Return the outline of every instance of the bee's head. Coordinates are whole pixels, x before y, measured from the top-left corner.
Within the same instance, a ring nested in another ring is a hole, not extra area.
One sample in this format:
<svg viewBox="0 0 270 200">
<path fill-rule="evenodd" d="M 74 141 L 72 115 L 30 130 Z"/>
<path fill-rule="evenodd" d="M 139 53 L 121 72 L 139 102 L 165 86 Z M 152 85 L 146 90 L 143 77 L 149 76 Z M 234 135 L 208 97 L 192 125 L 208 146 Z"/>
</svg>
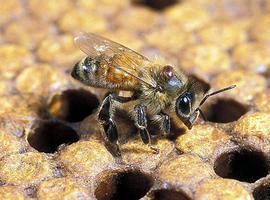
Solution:
<svg viewBox="0 0 270 200">
<path fill-rule="evenodd" d="M 209 97 L 222 92 L 226 91 L 235 87 L 235 85 L 221 89 L 212 93 L 208 94 L 206 94 L 209 88 L 204 88 L 202 84 L 197 81 L 190 81 L 187 86 L 187 88 L 181 95 L 177 97 L 175 104 L 175 111 L 177 115 L 186 126 L 190 129 L 191 129 L 199 114 L 202 114 L 202 117 L 205 118 L 201 110 L 200 109 L 201 106 L 208 98 Z"/>
</svg>

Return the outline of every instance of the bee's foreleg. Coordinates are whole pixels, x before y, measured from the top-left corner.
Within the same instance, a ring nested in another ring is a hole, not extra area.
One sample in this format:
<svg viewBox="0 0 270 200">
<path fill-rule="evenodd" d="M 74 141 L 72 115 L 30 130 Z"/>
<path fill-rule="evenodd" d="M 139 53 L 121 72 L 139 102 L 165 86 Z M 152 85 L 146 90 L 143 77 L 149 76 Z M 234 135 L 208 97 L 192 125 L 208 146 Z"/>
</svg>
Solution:
<svg viewBox="0 0 270 200">
<path fill-rule="evenodd" d="M 139 104 L 134 107 L 135 117 L 135 126 L 138 128 L 140 135 L 141 138 L 144 143 L 149 145 L 151 149 L 155 151 L 155 153 L 158 153 L 159 150 L 156 148 L 152 146 L 151 141 L 151 137 L 148 131 L 147 130 L 147 121 L 146 117 L 145 106 L 143 104 Z"/>
</svg>

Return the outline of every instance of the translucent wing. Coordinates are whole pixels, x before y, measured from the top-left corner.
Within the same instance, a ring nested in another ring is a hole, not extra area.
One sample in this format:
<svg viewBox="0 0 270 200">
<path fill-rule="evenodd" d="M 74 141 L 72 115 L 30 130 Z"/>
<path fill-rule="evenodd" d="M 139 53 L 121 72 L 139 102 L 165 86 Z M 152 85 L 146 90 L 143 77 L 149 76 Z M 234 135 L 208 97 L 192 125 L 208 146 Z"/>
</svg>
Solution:
<svg viewBox="0 0 270 200">
<path fill-rule="evenodd" d="M 101 36 L 96 35 L 92 33 L 81 33 L 80 35 L 76 36 L 74 40 L 76 45 L 85 53 L 90 57 L 93 58 L 101 57 L 103 61 L 107 62 L 107 65 L 113 67 L 126 73 L 126 75 L 133 76 L 138 80 L 144 82 L 152 87 L 156 86 L 152 83 L 148 83 L 147 81 L 140 77 L 141 70 L 150 62 L 147 58 L 132 50 L 122 45 L 105 38 Z"/>
<path fill-rule="evenodd" d="M 85 53 L 89 56 L 92 57 L 100 56 L 101 55 L 105 55 L 109 57 L 112 57 L 117 54 L 125 54 L 127 59 L 132 63 L 132 62 L 136 60 L 139 61 L 149 61 L 147 58 L 132 50 L 118 43 L 112 41 L 101 36 L 96 35 L 92 33 L 81 33 L 81 34 L 75 37 L 74 40 L 76 45 Z M 136 65 L 136 62 L 134 62 L 134 65 Z"/>
</svg>

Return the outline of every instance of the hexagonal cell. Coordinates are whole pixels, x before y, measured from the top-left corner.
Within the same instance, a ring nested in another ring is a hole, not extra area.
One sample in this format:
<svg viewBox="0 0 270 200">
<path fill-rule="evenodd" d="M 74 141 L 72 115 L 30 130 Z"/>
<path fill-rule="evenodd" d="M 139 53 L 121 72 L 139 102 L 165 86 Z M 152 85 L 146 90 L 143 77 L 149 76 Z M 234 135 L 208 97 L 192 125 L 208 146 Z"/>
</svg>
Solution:
<svg viewBox="0 0 270 200">
<path fill-rule="evenodd" d="M 267 176 L 269 171 L 269 165 L 267 161 L 266 156 L 261 152 L 253 151 L 246 149 L 241 149 L 241 150 L 224 153 L 217 158 L 214 164 L 214 169 L 217 175 L 221 176 L 219 177 L 234 179 L 244 182 L 252 183 L 258 180 L 263 177 Z"/>
<path fill-rule="evenodd" d="M 54 153 L 58 148 L 61 144 L 70 144 L 78 141 L 79 140 L 79 136 L 74 129 L 62 123 L 53 121 L 45 121 L 39 123 L 28 136 L 27 139 L 30 145 L 31 146 L 40 152 L 50 153 Z"/>
<path fill-rule="evenodd" d="M 205 113 L 205 116 L 208 121 L 219 123 L 227 123 L 231 122 L 236 121 L 243 115 L 248 112 L 248 107 L 238 102 L 233 99 L 222 99 L 220 98 L 218 99 L 209 105 Z"/>
<path fill-rule="evenodd" d="M 77 122 L 81 121 L 86 117 L 93 113 L 98 107 L 99 106 L 99 102 L 96 96 L 90 92 L 86 90 L 82 89 L 72 89 L 64 91 L 60 94 L 58 94 L 54 96 L 49 104 L 49 111 L 52 116 L 58 119 L 59 119 L 70 122 Z"/>
<path fill-rule="evenodd" d="M 269 183 L 267 184 L 263 184 L 254 189 L 253 194 L 253 196 L 255 200 L 269 200 L 270 198 L 270 185 Z"/>
<path fill-rule="evenodd" d="M 97 199 L 98 200 L 123 200 L 127 199 L 132 200 L 136 200 L 141 198 L 145 196 L 148 191 L 149 191 L 153 184 L 153 180 L 152 177 L 146 174 L 136 170 L 128 170 L 130 171 L 118 172 L 112 172 L 105 175 L 105 177 L 101 178 L 99 182 L 95 191 L 95 195 Z"/>
</svg>

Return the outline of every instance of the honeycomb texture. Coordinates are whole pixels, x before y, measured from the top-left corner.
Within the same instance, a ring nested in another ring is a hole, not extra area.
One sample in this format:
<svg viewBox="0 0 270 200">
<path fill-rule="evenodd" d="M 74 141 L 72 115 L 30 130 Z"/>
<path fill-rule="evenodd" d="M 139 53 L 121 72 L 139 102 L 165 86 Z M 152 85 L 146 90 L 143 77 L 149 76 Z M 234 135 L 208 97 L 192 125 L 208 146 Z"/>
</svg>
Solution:
<svg viewBox="0 0 270 200">
<path fill-rule="evenodd" d="M 240 0 L 55 0 L 0 0 L 0 172 L 0 199 L 44 199 L 135 200 L 139 199 L 152 200 L 252 200 L 270 200 L 270 195 L 270 55 L 270 0 L 250 1 Z M 103 138 L 103 134 L 96 117 L 98 108 L 107 91 L 83 86 L 70 77 L 71 68 L 85 55 L 73 44 L 73 37 L 81 31 L 92 32 L 102 35 L 127 46 L 150 58 L 159 57 L 176 66 L 181 68 L 213 90 L 235 84 L 237 88 L 209 99 L 202 108 L 209 121 L 198 120 L 192 130 L 188 130 L 181 124 L 174 124 L 172 137 L 163 138 L 155 127 L 149 127 L 155 147 L 159 148 L 159 153 L 155 154 L 141 141 L 133 124 L 124 111 L 117 111 L 115 116 L 118 128 L 121 157 L 117 156 L 113 150 Z"/>
</svg>

